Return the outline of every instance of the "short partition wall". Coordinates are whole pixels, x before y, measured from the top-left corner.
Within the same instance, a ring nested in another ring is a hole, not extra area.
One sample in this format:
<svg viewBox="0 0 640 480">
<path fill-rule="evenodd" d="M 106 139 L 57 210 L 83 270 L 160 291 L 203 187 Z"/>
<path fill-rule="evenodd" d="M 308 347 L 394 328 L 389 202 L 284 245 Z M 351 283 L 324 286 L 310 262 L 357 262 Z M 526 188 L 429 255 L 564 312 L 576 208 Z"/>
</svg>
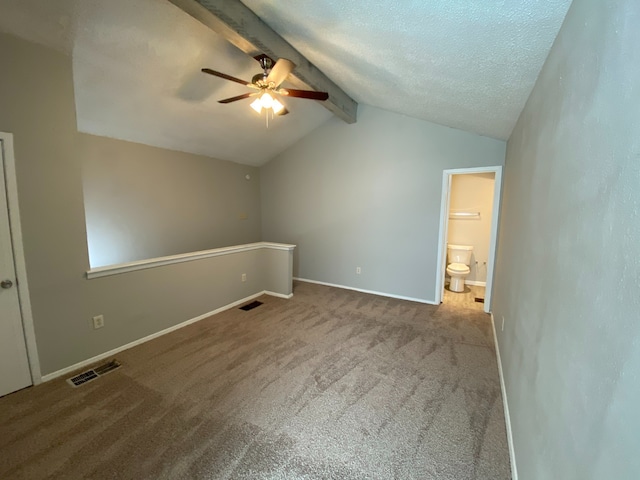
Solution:
<svg viewBox="0 0 640 480">
<path fill-rule="evenodd" d="M 231 308 L 264 294 L 287 298 L 293 296 L 293 252 L 295 245 L 261 242 L 139 261 L 93 269 L 87 271 L 87 286 L 94 300 L 91 308 L 104 315 L 106 327 L 97 334 L 84 337 L 82 344 L 69 345 L 69 349 L 77 352 L 56 370 L 43 376 L 42 380 L 47 381 L 85 367 L 112 356 L 117 353 Z"/>
<path fill-rule="evenodd" d="M 256 243 L 225 247 L 176 255 L 155 258 L 101 267 L 90 269 L 87 273 L 87 278 L 90 279 L 125 273 L 179 263 L 193 261 L 201 259 L 227 255 L 255 250 L 268 251 L 284 251 L 289 252 L 288 260 L 292 260 L 292 255 L 295 245 L 266 242 L 258 242 Z M 281 286 L 290 291 L 285 295 L 291 294 L 292 278 L 292 272 L 288 279 L 288 288 L 285 284 L 286 279 L 279 279 L 282 281 Z"/>
</svg>

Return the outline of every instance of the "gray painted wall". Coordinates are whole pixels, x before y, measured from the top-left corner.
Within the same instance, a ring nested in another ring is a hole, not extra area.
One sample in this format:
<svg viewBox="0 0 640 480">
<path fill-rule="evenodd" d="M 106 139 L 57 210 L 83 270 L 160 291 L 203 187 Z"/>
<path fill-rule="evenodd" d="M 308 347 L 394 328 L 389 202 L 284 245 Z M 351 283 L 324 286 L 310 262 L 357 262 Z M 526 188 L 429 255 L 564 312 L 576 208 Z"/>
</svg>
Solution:
<svg viewBox="0 0 640 480">
<path fill-rule="evenodd" d="M 64 54 L 0 33 L 0 64 L 9 66 L 0 76 L 0 131 L 13 132 L 24 248 L 34 322 L 42 373 L 48 374 L 266 289 L 262 270 L 263 261 L 254 251 L 91 280 L 84 278 L 89 267 L 82 182 L 83 150 L 82 139 L 76 130 L 71 59 Z M 92 330 L 91 316 L 105 314 L 105 328 Z M 269 289 L 277 288 L 281 283 L 269 278 Z M 288 265 L 290 252 L 282 251 L 284 264 Z M 241 273 L 247 273 L 247 283 L 240 282 Z"/>
<path fill-rule="evenodd" d="M 443 169 L 503 165 L 506 146 L 505 142 L 441 126 L 367 106 L 360 106 L 358 123 L 351 125 L 332 119 L 264 166 L 261 171 L 262 219 L 263 240 L 296 244 L 294 275 L 302 278 L 430 301 L 434 301 L 442 177 Z M 356 265 L 362 268 L 362 275 L 356 275 Z"/>
<path fill-rule="evenodd" d="M 95 267 L 228 246 L 258 242 L 261 236 L 259 178 L 259 169 L 193 154 L 167 150 L 124 141 L 79 133 L 79 151 L 83 164 L 84 199 L 90 264 Z M 249 173 L 251 180 L 244 179 Z"/>
<path fill-rule="evenodd" d="M 520 479 L 640 479 L 640 190 L 640 4 L 637 0 L 599 1 L 574 1 L 544 68 L 508 144 L 502 212 L 493 307 L 497 325 Z M 500 331 L 502 315 L 505 319 L 504 331 Z"/>
</svg>

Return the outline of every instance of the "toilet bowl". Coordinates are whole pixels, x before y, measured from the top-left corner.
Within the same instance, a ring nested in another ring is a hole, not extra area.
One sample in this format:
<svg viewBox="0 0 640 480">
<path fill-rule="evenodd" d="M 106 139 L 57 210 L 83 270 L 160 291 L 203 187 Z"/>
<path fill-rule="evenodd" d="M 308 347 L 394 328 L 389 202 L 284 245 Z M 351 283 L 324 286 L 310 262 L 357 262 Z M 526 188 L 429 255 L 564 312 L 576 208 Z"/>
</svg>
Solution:
<svg viewBox="0 0 640 480">
<path fill-rule="evenodd" d="M 473 246 L 461 245 L 455 245 L 449 244 L 447 249 L 448 253 L 448 261 L 450 262 L 447 266 L 446 271 L 450 278 L 450 282 L 449 289 L 454 292 L 464 292 L 465 279 L 470 272 L 469 266 L 471 261 L 471 255 L 473 250 Z"/>
</svg>

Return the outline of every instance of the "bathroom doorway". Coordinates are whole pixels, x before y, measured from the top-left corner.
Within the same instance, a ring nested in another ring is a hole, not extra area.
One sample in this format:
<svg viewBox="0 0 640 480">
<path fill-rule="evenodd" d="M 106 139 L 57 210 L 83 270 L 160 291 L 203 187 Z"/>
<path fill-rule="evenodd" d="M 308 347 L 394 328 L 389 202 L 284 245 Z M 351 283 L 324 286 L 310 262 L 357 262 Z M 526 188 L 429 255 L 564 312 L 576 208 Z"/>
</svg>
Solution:
<svg viewBox="0 0 640 480">
<path fill-rule="evenodd" d="M 443 180 L 438 252 L 438 262 L 435 297 L 436 303 L 449 302 L 457 303 L 474 302 L 475 297 L 484 298 L 483 310 L 489 314 L 491 307 L 491 298 L 497 236 L 502 166 L 461 169 L 443 170 Z M 464 289 L 460 292 L 445 291 L 449 278 L 447 271 L 447 244 L 453 244 L 474 247 L 464 279 Z"/>
</svg>

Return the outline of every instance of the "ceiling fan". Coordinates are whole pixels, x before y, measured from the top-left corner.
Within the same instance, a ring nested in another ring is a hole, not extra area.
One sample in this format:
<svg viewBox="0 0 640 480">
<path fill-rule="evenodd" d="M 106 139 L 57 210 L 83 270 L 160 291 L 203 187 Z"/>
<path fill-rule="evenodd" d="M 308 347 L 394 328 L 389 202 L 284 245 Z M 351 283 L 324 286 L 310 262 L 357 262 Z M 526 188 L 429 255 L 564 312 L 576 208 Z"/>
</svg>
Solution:
<svg viewBox="0 0 640 480">
<path fill-rule="evenodd" d="M 279 100 L 279 96 L 285 96 L 323 101 L 329 98 L 328 92 L 319 92 L 308 90 L 300 90 L 280 87 L 295 67 L 294 63 L 287 59 L 281 57 L 276 63 L 268 55 L 263 54 L 253 57 L 259 62 L 263 72 L 255 75 L 250 82 L 207 68 L 203 68 L 202 72 L 244 85 L 256 91 L 217 101 L 218 103 L 226 104 L 253 97 L 257 97 L 250 105 L 256 112 L 261 113 L 264 108 L 267 112 L 272 109 L 273 114 L 282 115 L 289 113 L 283 103 Z"/>
</svg>

